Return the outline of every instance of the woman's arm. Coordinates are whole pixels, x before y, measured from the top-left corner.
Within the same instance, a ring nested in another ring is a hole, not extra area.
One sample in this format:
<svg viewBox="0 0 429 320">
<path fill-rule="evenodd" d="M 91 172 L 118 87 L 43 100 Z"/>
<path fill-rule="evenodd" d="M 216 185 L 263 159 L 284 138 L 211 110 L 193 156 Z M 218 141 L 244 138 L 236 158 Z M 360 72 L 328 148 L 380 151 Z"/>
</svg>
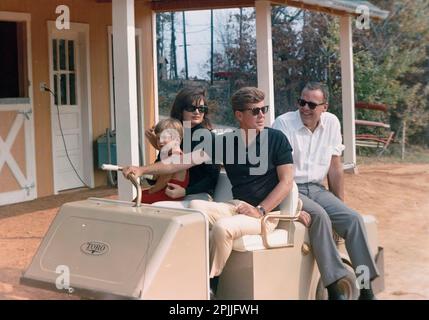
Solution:
<svg viewBox="0 0 429 320">
<path fill-rule="evenodd" d="M 152 128 L 146 130 L 145 132 L 145 136 L 148 140 L 151 145 L 156 149 L 159 150 L 158 144 L 157 143 L 157 139 L 156 135 L 154 131 L 155 126 L 150 127 Z"/>
</svg>

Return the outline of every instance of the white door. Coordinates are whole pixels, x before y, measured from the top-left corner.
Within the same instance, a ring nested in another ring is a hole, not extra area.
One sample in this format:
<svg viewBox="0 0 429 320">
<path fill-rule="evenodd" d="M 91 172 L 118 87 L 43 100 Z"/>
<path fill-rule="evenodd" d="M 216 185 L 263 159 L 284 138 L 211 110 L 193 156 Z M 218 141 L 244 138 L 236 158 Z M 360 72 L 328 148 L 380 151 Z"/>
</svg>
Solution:
<svg viewBox="0 0 429 320">
<path fill-rule="evenodd" d="M 55 94 L 55 99 L 51 99 L 54 103 L 51 107 L 53 142 L 54 172 L 54 182 L 56 191 L 66 190 L 83 186 L 83 162 L 81 101 L 79 79 L 79 52 L 78 48 L 79 42 L 78 34 L 69 33 L 66 35 L 53 35 L 51 38 L 51 57 L 50 61 L 51 79 L 51 85 Z"/>
</svg>

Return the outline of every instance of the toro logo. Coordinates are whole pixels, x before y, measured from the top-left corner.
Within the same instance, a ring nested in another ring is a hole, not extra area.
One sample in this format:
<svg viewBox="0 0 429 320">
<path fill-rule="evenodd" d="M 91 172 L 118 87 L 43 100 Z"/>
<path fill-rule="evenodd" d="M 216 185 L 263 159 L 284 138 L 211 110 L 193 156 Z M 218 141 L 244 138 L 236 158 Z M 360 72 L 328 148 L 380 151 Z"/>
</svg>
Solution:
<svg viewBox="0 0 429 320">
<path fill-rule="evenodd" d="M 81 251 L 85 253 L 85 254 L 99 256 L 97 255 L 102 255 L 108 252 L 109 250 L 109 244 L 98 241 L 90 241 L 82 244 L 80 248 L 81 248 Z"/>
</svg>

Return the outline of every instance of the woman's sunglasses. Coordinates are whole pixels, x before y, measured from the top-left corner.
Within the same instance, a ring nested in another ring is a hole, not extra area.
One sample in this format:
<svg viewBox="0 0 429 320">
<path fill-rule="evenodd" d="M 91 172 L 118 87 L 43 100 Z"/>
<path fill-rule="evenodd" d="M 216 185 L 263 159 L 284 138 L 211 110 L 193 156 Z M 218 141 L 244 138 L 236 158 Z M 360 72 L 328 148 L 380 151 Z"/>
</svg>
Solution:
<svg viewBox="0 0 429 320">
<path fill-rule="evenodd" d="M 307 101 L 303 99 L 299 98 L 298 101 L 299 106 L 303 107 L 307 104 L 310 109 L 313 110 L 314 110 L 317 106 L 322 105 L 326 103 L 324 102 L 317 104 L 313 102 Z"/>
<path fill-rule="evenodd" d="M 267 106 L 252 108 L 242 109 L 238 111 L 245 111 L 249 110 L 251 111 L 253 116 L 257 116 L 261 111 L 264 115 L 265 114 L 268 112 L 269 107 L 267 104 Z"/>
<path fill-rule="evenodd" d="M 204 105 L 195 106 L 191 105 L 184 108 L 185 111 L 190 112 L 195 112 L 197 109 L 199 112 L 200 113 L 207 113 L 208 111 L 208 106 Z"/>
</svg>

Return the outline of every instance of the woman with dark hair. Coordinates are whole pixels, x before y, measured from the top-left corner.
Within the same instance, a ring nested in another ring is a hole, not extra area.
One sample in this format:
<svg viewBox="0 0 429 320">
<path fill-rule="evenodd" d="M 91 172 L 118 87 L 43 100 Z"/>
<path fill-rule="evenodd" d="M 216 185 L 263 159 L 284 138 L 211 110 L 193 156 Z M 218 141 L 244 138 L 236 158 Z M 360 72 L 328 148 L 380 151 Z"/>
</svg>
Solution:
<svg viewBox="0 0 429 320">
<path fill-rule="evenodd" d="M 192 128 L 205 128 L 211 131 L 213 129 L 210 120 L 208 116 L 209 110 L 206 97 L 206 93 L 203 87 L 185 87 L 177 94 L 172 106 L 170 113 L 170 117 L 180 120 L 183 124 L 183 121 L 191 121 Z M 202 107 L 196 112 L 198 106 Z"/>
<path fill-rule="evenodd" d="M 186 87 L 178 92 L 173 103 L 170 114 L 171 118 L 177 119 L 183 123 L 186 131 L 186 124 L 190 124 L 191 135 L 185 135 L 183 139 L 191 139 L 191 141 L 181 141 L 185 148 L 182 147 L 185 153 L 193 151 L 195 147 L 203 141 L 203 134 L 199 134 L 200 140 L 194 141 L 190 138 L 196 130 L 208 130 L 212 136 L 212 126 L 208 117 L 209 109 L 207 102 L 206 93 L 204 89 L 200 87 Z M 216 185 L 220 169 L 219 165 L 202 163 L 204 164 L 193 167 L 189 170 L 189 183 L 186 189 L 174 183 L 169 183 L 165 192 L 171 198 L 177 199 L 185 197 L 183 202 L 174 204 L 175 203 L 158 202 L 157 205 L 181 206 L 187 207 L 190 200 L 198 199 L 205 200 L 212 200 L 213 193 Z M 157 148 L 156 136 L 152 128 L 145 131 L 145 135 L 152 145 Z M 191 150 L 185 150 L 187 145 L 191 145 Z"/>
</svg>

